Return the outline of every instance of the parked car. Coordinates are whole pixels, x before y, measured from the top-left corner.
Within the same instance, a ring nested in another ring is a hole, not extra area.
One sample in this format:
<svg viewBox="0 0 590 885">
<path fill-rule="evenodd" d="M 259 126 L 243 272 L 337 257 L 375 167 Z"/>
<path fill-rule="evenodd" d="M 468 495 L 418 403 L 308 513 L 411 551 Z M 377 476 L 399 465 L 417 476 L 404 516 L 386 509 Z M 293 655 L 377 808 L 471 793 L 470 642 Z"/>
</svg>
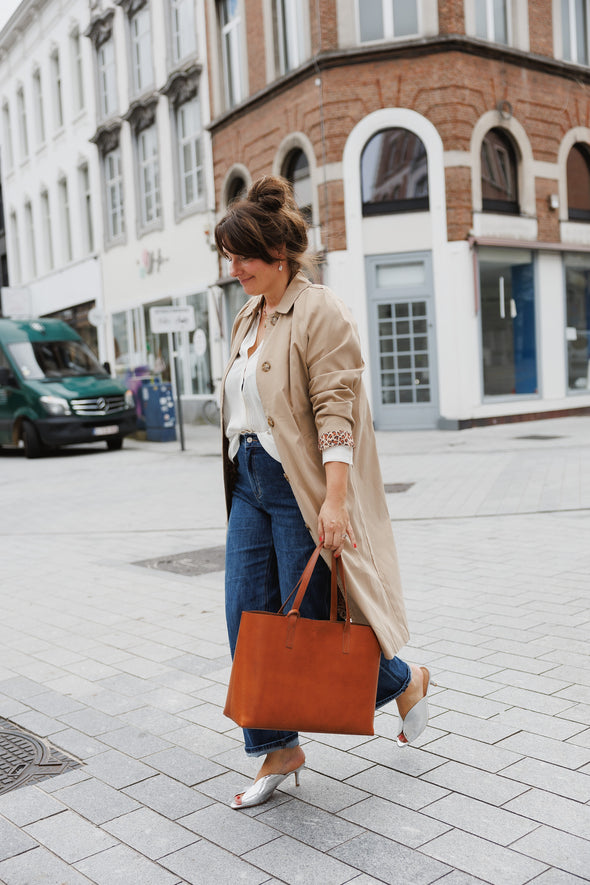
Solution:
<svg viewBox="0 0 590 885">
<path fill-rule="evenodd" d="M 72 328 L 62 321 L 53 319 L 17 320 L 0 319 L 0 445 L 23 445 L 26 458 L 37 458 L 49 449 L 66 445 L 104 441 L 110 450 L 120 449 L 125 436 L 136 430 L 136 415 L 133 393 L 110 375 L 107 364 L 101 365 L 89 347 Z"/>
</svg>

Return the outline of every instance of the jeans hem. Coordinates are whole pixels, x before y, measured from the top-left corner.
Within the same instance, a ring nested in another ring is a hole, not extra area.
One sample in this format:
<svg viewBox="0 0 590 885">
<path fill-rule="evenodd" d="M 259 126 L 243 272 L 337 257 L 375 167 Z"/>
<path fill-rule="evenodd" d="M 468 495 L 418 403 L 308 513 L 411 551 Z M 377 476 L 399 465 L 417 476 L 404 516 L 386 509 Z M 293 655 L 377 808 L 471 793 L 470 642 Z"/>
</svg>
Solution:
<svg viewBox="0 0 590 885">
<path fill-rule="evenodd" d="M 288 749 L 293 748 L 299 745 L 299 736 L 294 732 L 293 735 L 256 747 L 246 747 L 245 749 L 246 755 L 256 757 L 261 756 L 278 749 Z"/>
<path fill-rule="evenodd" d="M 406 689 L 409 685 L 412 677 L 411 669 L 408 665 L 408 675 L 405 681 L 397 692 L 390 695 L 385 698 L 380 700 L 376 702 L 375 709 L 377 710 L 386 704 L 394 700 L 402 694 Z"/>
</svg>

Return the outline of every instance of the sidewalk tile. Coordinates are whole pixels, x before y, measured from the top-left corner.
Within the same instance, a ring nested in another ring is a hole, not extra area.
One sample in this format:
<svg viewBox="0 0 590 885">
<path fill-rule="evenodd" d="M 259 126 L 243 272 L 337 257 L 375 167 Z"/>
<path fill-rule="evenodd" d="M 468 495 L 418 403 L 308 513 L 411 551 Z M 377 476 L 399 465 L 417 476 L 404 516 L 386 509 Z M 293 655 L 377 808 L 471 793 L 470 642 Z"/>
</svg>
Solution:
<svg viewBox="0 0 590 885">
<path fill-rule="evenodd" d="M 324 885 L 342 885 L 350 880 L 355 872 L 348 865 L 328 855 L 287 836 L 280 836 L 278 839 L 245 854 L 242 858 L 289 885 L 301 882 L 320 882 Z"/>
<path fill-rule="evenodd" d="M 504 714 L 494 718 L 485 720 L 464 714 L 451 711 L 431 718 L 430 725 L 434 728 L 446 732 L 456 734 L 486 743 L 493 744 L 511 735 L 519 729 L 504 722 L 501 718 Z"/>
<path fill-rule="evenodd" d="M 453 830 L 424 845 L 420 850 L 453 868 L 457 868 L 494 885 L 524 885 L 546 869 L 546 865 L 516 852 L 460 830 Z"/>
<path fill-rule="evenodd" d="M 163 857 L 189 845 L 196 841 L 195 834 L 148 808 L 141 808 L 118 817 L 104 824 L 103 828 L 121 841 L 126 843 L 141 854 L 153 860 Z"/>
<path fill-rule="evenodd" d="M 35 847 L 37 844 L 31 837 L 9 822 L 0 818 L 0 860 L 6 859 Z"/>
<path fill-rule="evenodd" d="M 556 867 L 583 878 L 588 876 L 590 868 L 590 841 L 542 825 L 532 833 L 516 841 L 513 845 L 514 850 L 535 858 L 544 863 Z"/>
<path fill-rule="evenodd" d="M 412 885 L 428 885 L 442 878 L 444 874 L 450 871 L 450 867 L 417 851 L 409 849 L 404 845 L 374 833 L 365 833 L 332 850 L 330 854 L 354 867 L 389 883 L 412 883 Z"/>
<path fill-rule="evenodd" d="M 590 806 L 579 802 L 537 789 L 531 789 L 526 793 L 507 803 L 504 807 L 533 821 L 537 821 L 558 830 L 562 830 L 590 841 Z"/>
<path fill-rule="evenodd" d="M 455 761 L 491 772 L 497 772 L 513 763 L 518 761 L 522 754 L 490 745 L 454 734 L 451 734 L 428 743 L 428 750 L 432 753 L 444 758 Z"/>
<path fill-rule="evenodd" d="M 495 719 L 491 720 L 491 724 L 498 724 L 504 727 L 512 733 L 523 730 L 539 735 L 553 738 L 560 741 L 564 741 L 583 730 L 583 726 L 563 718 L 516 708 L 512 708 L 498 715 Z"/>
<path fill-rule="evenodd" d="M 435 745 L 437 741 L 431 741 L 424 752 L 413 747 L 400 748 L 393 741 L 380 738 L 376 738 L 354 750 L 354 754 L 378 764 L 394 769 L 409 775 L 417 777 L 444 764 L 445 760 L 442 755 L 435 755 L 427 751 Z"/>
<path fill-rule="evenodd" d="M 139 807 L 137 802 L 125 795 L 93 778 L 71 786 L 56 791 L 55 798 L 94 823 L 99 825 Z"/>
<path fill-rule="evenodd" d="M 335 815 L 316 808 L 311 808 L 307 803 L 294 799 L 266 811 L 262 810 L 257 820 L 274 828 L 275 835 L 282 834 L 292 837 L 320 851 L 326 852 L 335 847 L 347 841 L 362 832 L 359 827 L 342 819 L 345 812 Z"/>
<path fill-rule="evenodd" d="M 508 778 L 523 784 L 527 784 L 581 802 L 590 802 L 590 775 L 582 772 L 575 772 L 563 767 L 534 759 L 525 758 L 501 771 L 502 778 Z"/>
<path fill-rule="evenodd" d="M 44 848 L 38 847 L 4 861 L 0 863 L 0 881 L 5 885 L 58 885 L 93 885 L 95 883 Z M 110 885 L 115 885 L 111 881 Z"/>
<path fill-rule="evenodd" d="M 141 885 L 178 885 L 179 877 L 130 849 L 126 846 L 120 845 L 77 863 L 76 868 L 82 873 L 88 876 L 95 885 Z"/>
<path fill-rule="evenodd" d="M 509 845 L 515 839 L 536 829 L 537 824 L 516 813 L 496 807 L 488 803 L 456 794 L 453 794 L 443 798 L 423 809 L 423 813 L 456 828 L 505 846 Z"/>
<path fill-rule="evenodd" d="M 278 838 L 282 833 L 261 822 L 261 817 L 252 818 L 228 807 L 223 807 L 217 803 L 191 814 L 181 819 L 179 823 L 199 836 L 238 856 Z M 282 810 L 296 803 L 290 802 L 280 806 Z M 308 841 L 299 835 L 300 841 Z"/>
<path fill-rule="evenodd" d="M 91 757 L 85 768 L 87 773 L 118 789 L 128 786 L 154 776 L 155 770 L 141 761 L 114 750 L 107 749 L 104 753 Z"/>
<path fill-rule="evenodd" d="M 225 768 L 209 760 L 182 748 L 173 747 L 144 758 L 144 762 L 161 772 L 175 778 L 190 787 L 217 775 L 225 772 Z"/>
<path fill-rule="evenodd" d="M 101 735 L 101 740 L 106 744 L 132 757 L 139 759 L 171 747 L 171 742 L 150 734 L 131 725 L 127 725 Z"/>
<path fill-rule="evenodd" d="M 4 794 L 0 796 L 0 814 L 19 827 L 23 827 L 29 824 L 63 811 L 65 806 L 36 786 L 31 785 L 22 787 Z"/>
<path fill-rule="evenodd" d="M 135 784 L 125 789 L 125 793 L 144 805 L 172 820 L 178 819 L 212 804 L 211 799 L 202 793 L 164 775 L 158 774 L 153 777 Z"/>
<path fill-rule="evenodd" d="M 242 885 L 261 885 L 268 882 L 269 875 L 255 866 L 204 840 L 200 841 L 162 859 L 161 864 L 178 875 L 189 885 L 220 885 L 224 883 L 238 882 Z M 117 885 L 119 884 L 105 881 L 103 885 Z M 322 885 L 329 885 L 329 883 L 322 880 Z M 129 885 L 122 881 L 120 885 Z"/>
<path fill-rule="evenodd" d="M 367 829 L 405 845 L 410 848 L 416 848 L 448 830 L 449 827 L 429 819 L 424 813 L 434 806 L 429 806 L 420 813 L 409 809 L 393 801 L 389 801 L 376 797 L 371 797 L 361 802 L 340 812 L 340 816 Z"/>
<path fill-rule="evenodd" d="M 590 763 L 590 750 L 575 746 L 569 743 L 540 736 L 523 731 L 500 742 L 497 746 L 531 757 L 571 769 L 579 769 Z"/>
<path fill-rule="evenodd" d="M 116 844 L 116 840 L 72 811 L 64 810 L 63 812 L 32 824 L 26 827 L 26 832 L 63 860 L 70 864 L 102 851 Z"/>
<path fill-rule="evenodd" d="M 366 792 L 354 801 L 368 798 L 368 794 L 373 794 L 388 800 L 394 800 L 408 808 L 418 810 L 445 795 L 449 791 L 425 782 L 426 774 L 425 779 L 414 778 L 399 772 L 379 766 L 375 766 L 367 771 L 348 779 L 346 783 Z"/>
<path fill-rule="evenodd" d="M 482 771 L 469 766 L 454 762 L 448 762 L 443 766 L 423 776 L 423 779 L 451 791 L 478 799 L 497 806 L 501 806 L 527 790 L 528 786 L 516 783 L 498 775 Z"/>
</svg>

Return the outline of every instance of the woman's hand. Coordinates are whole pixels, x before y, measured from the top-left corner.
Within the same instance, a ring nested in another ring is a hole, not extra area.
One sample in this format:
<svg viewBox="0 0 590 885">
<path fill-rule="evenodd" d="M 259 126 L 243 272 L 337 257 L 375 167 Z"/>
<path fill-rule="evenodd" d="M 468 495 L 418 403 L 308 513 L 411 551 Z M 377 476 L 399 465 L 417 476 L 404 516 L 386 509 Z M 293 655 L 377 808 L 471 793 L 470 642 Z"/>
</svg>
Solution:
<svg viewBox="0 0 590 885">
<path fill-rule="evenodd" d="M 327 493 L 318 516 L 318 533 L 320 541 L 325 549 L 332 550 L 335 556 L 340 556 L 347 536 L 352 546 L 356 548 L 356 541 L 346 505 L 346 497 L 349 467 L 346 463 L 334 461 L 325 463 L 327 486 Z"/>
</svg>

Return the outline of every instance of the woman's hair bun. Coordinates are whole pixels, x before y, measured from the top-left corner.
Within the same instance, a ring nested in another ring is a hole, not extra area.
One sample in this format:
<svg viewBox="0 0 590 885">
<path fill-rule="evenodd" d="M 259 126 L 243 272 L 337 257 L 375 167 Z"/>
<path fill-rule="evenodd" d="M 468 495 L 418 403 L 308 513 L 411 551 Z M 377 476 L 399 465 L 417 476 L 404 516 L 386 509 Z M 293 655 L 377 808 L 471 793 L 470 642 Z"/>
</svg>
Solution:
<svg viewBox="0 0 590 885">
<path fill-rule="evenodd" d="M 265 176 L 253 183 L 249 191 L 247 198 L 249 202 L 258 204 L 264 210 L 270 212 L 276 212 L 293 199 L 291 189 L 289 184 L 286 180 L 273 176 Z"/>
</svg>

